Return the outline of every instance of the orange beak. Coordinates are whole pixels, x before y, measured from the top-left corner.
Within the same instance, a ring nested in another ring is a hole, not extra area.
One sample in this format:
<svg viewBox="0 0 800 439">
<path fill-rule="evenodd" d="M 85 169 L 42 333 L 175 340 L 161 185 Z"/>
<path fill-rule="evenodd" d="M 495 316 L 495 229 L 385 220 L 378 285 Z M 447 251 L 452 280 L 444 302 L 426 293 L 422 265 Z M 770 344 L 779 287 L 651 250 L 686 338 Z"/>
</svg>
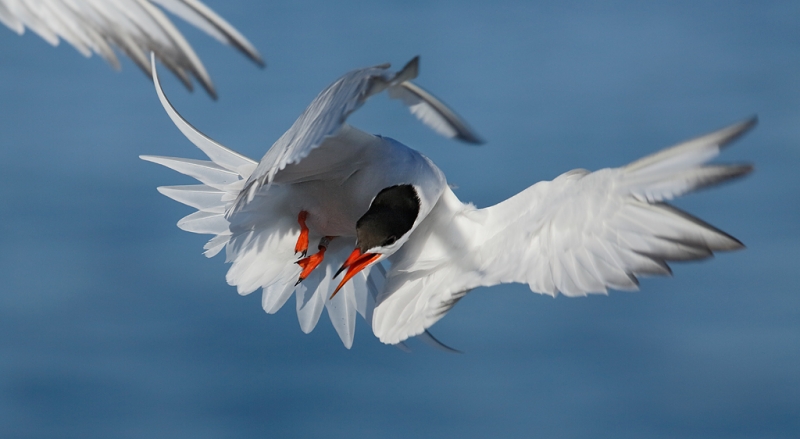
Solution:
<svg viewBox="0 0 800 439">
<path fill-rule="evenodd" d="M 379 258 L 382 254 L 374 253 L 366 253 L 362 255 L 360 250 L 357 247 L 350 255 L 339 270 L 335 273 L 334 278 L 340 274 L 343 270 L 348 269 L 345 275 L 330 297 L 331 300 L 345 284 L 349 280 L 354 276 Z"/>
</svg>

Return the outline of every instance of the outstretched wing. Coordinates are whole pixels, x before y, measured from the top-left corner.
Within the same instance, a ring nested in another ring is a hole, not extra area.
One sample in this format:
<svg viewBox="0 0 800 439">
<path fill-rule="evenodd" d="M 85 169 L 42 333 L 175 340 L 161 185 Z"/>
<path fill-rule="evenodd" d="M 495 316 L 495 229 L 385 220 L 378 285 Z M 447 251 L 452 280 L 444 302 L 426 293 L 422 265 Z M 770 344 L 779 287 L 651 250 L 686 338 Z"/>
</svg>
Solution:
<svg viewBox="0 0 800 439">
<path fill-rule="evenodd" d="M 148 53 L 152 51 L 189 89 L 193 89 L 190 75 L 194 76 L 212 97 L 216 99 L 216 93 L 210 78 L 202 63 L 190 45 L 165 14 L 154 4 L 158 4 L 222 42 L 233 46 L 258 64 L 263 66 L 263 60 L 252 44 L 224 19 L 198 0 L 0 0 L 0 22 L 21 35 L 27 27 L 53 46 L 58 45 L 60 39 L 65 40 L 87 58 L 95 52 L 117 70 L 121 67 L 112 47 L 116 47 L 129 57 L 149 76 Z"/>
<path fill-rule="evenodd" d="M 697 260 L 711 256 L 713 252 L 739 249 L 743 246 L 738 240 L 706 223 L 669 205 L 665 201 L 692 191 L 745 175 L 753 169 L 748 165 L 705 165 L 727 144 L 754 126 L 757 121 L 753 118 L 651 155 L 623 167 L 592 172 L 581 170 L 570 171 L 549 182 L 540 182 L 511 198 L 494 206 L 479 210 L 463 204 L 449 190 L 401 249 L 390 258 L 392 265 L 384 291 L 378 298 L 373 320 L 373 331 L 384 343 L 395 343 L 422 332 L 438 320 L 470 289 L 510 282 L 527 283 L 534 292 L 552 295 L 584 296 L 590 293 L 606 293 L 608 289 L 635 290 L 638 285 L 637 276 L 670 274 L 667 261 Z"/>
<path fill-rule="evenodd" d="M 288 165 L 300 162 L 313 150 L 339 134 L 348 116 L 361 107 L 369 97 L 388 89 L 391 96 L 402 100 L 421 121 L 442 135 L 471 143 L 480 143 L 480 138 L 469 129 L 468 125 L 443 103 L 419 87 L 409 82 L 418 74 L 418 57 L 417 56 L 396 73 L 389 72 L 389 64 L 361 69 L 347 73 L 320 93 L 286 132 L 269 149 L 248 181 L 234 208 L 239 209 L 253 198 L 260 187 L 272 183 L 278 173 Z"/>
</svg>

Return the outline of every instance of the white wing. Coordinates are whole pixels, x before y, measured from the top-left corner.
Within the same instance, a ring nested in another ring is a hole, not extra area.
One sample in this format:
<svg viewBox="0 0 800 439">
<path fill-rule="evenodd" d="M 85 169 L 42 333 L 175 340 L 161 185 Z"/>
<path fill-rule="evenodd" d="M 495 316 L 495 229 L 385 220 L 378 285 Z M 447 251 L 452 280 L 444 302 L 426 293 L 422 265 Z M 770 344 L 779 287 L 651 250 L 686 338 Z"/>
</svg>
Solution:
<svg viewBox="0 0 800 439">
<path fill-rule="evenodd" d="M 743 246 L 735 238 L 663 202 L 682 194 L 747 174 L 752 168 L 748 165 L 705 165 L 722 147 L 756 125 L 754 118 L 648 156 L 622 168 L 606 169 L 591 173 L 585 170 L 570 171 L 549 182 L 540 182 L 498 205 L 480 210 L 461 203 L 449 189 L 405 245 L 389 259 L 392 267 L 374 313 L 373 330 L 384 343 L 396 343 L 422 332 L 438 320 L 465 294 L 473 288 L 512 282 L 527 283 L 534 292 L 552 295 L 584 296 L 590 293 L 606 293 L 608 289 L 637 290 L 637 276 L 670 274 L 666 261 L 693 260 L 709 257 L 713 252 L 739 249 Z"/>
<path fill-rule="evenodd" d="M 264 64 L 259 54 L 250 42 L 226 21 L 198 0 L 0 0 L 0 21 L 19 34 L 23 34 L 27 27 L 52 45 L 58 45 L 60 39 L 65 40 L 87 58 L 95 52 L 117 70 L 121 67 L 112 47 L 116 47 L 130 58 L 148 75 L 150 66 L 147 54 L 152 51 L 191 91 L 192 87 L 191 75 L 195 77 L 211 96 L 216 98 L 216 93 L 207 71 L 190 45 L 165 14 L 153 4 L 158 4 L 222 42 L 233 46 L 260 65 Z"/>
<path fill-rule="evenodd" d="M 234 211 L 253 199 L 259 188 L 272 182 L 278 173 L 288 165 L 298 163 L 316 148 L 339 133 L 348 116 L 362 106 L 369 97 L 388 88 L 391 97 L 400 98 L 422 122 L 441 134 L 473 143 L 480 143 L 479 137 L 443 103 L 417 86 L 408 82 L 418 75 L 418 56 L 393 75 L 389 71 L 389 64 L 356 70 L 346 74 L 321 92 L 294 123 L 269 149 L 248 181 L 235 207 Z"/>
</svg>

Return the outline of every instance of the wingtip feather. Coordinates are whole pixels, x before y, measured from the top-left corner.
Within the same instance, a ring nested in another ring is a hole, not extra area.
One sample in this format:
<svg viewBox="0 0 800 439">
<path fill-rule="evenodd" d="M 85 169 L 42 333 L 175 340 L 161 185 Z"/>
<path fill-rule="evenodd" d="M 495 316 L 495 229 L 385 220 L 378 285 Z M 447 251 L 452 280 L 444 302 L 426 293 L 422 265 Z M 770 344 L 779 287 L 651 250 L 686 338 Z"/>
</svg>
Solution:
<svg viewBox="0 0 800 439">
<path fill-rule="evenodd" d="M 725 139 L 720 143 L 720 147 L 724 147 L 728 145 L 748 132 L 755 127 L 758 123 L 758 118 L 757 114 L 750 117 L 723 130 L 729 130 L 729 135 L 725 136 Z"/>
</svg>

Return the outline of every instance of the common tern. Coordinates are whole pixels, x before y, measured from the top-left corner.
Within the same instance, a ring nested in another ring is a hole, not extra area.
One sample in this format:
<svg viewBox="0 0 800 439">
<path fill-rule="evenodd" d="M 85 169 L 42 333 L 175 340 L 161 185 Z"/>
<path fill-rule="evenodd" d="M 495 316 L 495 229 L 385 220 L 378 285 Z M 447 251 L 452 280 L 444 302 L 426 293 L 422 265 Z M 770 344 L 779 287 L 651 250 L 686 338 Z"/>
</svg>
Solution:
<svg viewBox="0 0 800 439">
<path fill-rule="evenodd" d="M 432 210 L 446 185 L 444 175 L 428 158 L 390 138 L 367 134 L 345 123 L 346 118 L 373 95 L 385 91 L 408 106 L 413 114 L 441 135 L 474 144 L 482 141 L 458 116 L 443 103 L 410 80 L 417 76 L 418 57 L 395 74 L 388 64 L 352 71 L 321 92 L 291 127 L 274 144 L 259 163 L 234 152 L 203 135 L 180 116 L 164 95 L 154 66 L 153 78 L 160 101 L 177 127 L 209 157 L 212 161 L 148 156 L 141 157 L 199 179 L 201 185 L 158 188 L 161 193 L 199 210 L 178 222 L 183 230 L 217 235 L 204 246 L 209 258 L 226 248 L 226 260 L 232 264 L 226 279 L 244 296 L 262 287 L 262 307 L 270 314 L 278 311 L 294 291 L 297 295 L 297 311 L 302 331 L 311 332 L 325 307 L 334 326 L 346 347 L 352 346 L 356 312 L 370 321 L 375 298 L 380 292 L 386 275 L 382 265 L 376 263 L 409 239 L 409 232 Z M 331 279 L 354 248 L 357 234 L 362 237 L 363 257 L 354 259 L 339 293 L 332 296 Z M 393 234 L 382 238 L 380 228 L 356 227 L 362 217 L 386 218 L 384 230 Z M 380 239 L 386 253 L 378 257 L 370 239 Z M 381 210 L 381 206 L 403 210 L 397 217 Z"/>
<path fill-rule="evenodd" d="M 141 157 L 198 179 L 202 185 L 159 188 L 160 193 L 199 210 L 177 223 L 185 231 L 217 235 L 205 245 L 206 255 L 212 257 L 224 247 L 231 266 L 226 279 L 244 295 L 262 287 L 262 308 L 274 314 L 295 291 L 300 328 L 308 333 L 316 324 L 324 305 L 346 348 L 352 345 L 356 311 L 363 316 L 382 343 L 397 344 L 413 336 L 422 335 L 473 288 L 515 282 L 528 284 L 532 291 L 548 295 L 583 296 L 592 293 L 638 289 L 637 277 L 670 274 L 667 262 L 704 259 L 716 252 L 742 249 L 741 241 L 665 202 L 686 193 L 746 175 L 753 168 L 746 164 L 707 164 L 725 146 L 757 124 L 755 117 L 666 149 L 619 168 L 569 171 L 551 181 L 543 181 L 494 206 L 480 209 L 460 201 L 448 185 L 443 172 L 425 156 L 393 139 L 367 134 L 345 123 L 346 117 L 361 106 L 368 97 L 385 89 L 393 96 L 403 98 L 422 119 L 443 134 L 472 141 L 479 139 L 443 104 L 408 81 L 416 76 L 416 59 L 393 75 L 386 65 L 352 71 L 325 89 L 258 163 L 220 145 L 196 130 L 177 113 L 162 92 L 154 69 L 154 80 L 161 103 L 175 124 L 212 161 L 148 156 Z M 309 245 L 318 249 L 307 257 Z"/>
<path fill-rule="evenodd" d="M 196 78 L 212 98 L 216 98 L 217 94 L 207 71 L 187 40 L 157 5 L 182 18 L 221 42 L 233 46 L 260 66 L 265 65 L 262 57 L 251 43 L 231 25 L 207 6 L 198 0 L 0 0 L 0 21 L 21 36 L 27 27 L 52 45 L 57 46 L 62 39 L 88 58 L 95 52 L 116 70 L 120 70 L 120 63 L 112 47 L 117 48 L 129 57 L 149 76 L 150 72 L 148 53 L 153 52 L 182 82 L 187 89 L 192 90 L 192 76 Z"/>
</svg>

